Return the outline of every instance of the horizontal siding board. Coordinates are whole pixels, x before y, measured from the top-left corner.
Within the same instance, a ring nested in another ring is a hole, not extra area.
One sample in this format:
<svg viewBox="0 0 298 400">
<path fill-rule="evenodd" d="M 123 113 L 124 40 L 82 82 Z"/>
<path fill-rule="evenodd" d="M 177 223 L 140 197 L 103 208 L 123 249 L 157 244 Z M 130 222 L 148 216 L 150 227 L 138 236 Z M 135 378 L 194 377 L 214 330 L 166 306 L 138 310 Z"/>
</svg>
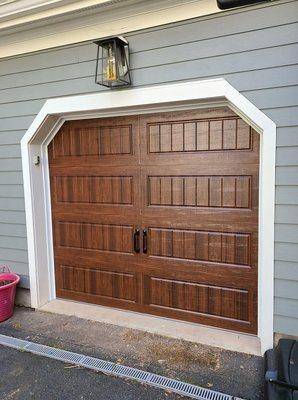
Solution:
<svg viewBox="0 0 298 400">
<path fill-rule="evenodd" d="M 277 242 L 292 243 L 297 243 L 298 245 L 298 223 L 297 225 L 291 224 L 275 224 L 275 239 Z M 297 260 L 298 262 L 298 257 Z"/>
<path fill-rule="evenodd" d="M 288 317 L 280 315 L 275 315 L 274 324 L 274 330 L 276 333 L 280 333 L 284 334 L 297 336 L 298 328 L 298 318 Z"/>
<path fill-rule="evenodd" d="M 290 261 L 296 261 L 298 258 L 298 244 L 296 243 L 288 243 L 276 242 L 275 245 L 275 259 L 277 260 Z M 298 296 L 298 292 L 297 290 L 297 294 Z"/>
<path fill-rule="evenodd" d="M 103 90 L 99 86 L 95 85 L 93 80 L 91 76 L 84 78 L 76 80 L 77 79 L 71 80 L 72 79 L 62 82 L 44 83 L 30 87 L 30 91 L 23 88 L 16 88 L 5 90 L 0 91 L 0 104 L 6 102 L 12 102 L 28 100 L 32 99 L 49 98 L 53 97 L 87 93 L 94 92 L 98 92 L 99 90 Z M 29 126 L 30 122 L 28 122 L 27 127 Z"/>
<path fill-rule="evenodd" d="M 6 118 L 2 118 L 1 125 L 1 129 L 4 130 L 12 130 L 25 129 L 27 130 L 33 121 L 36 116 L 35 113 L 34 115 L 26 116 L 17 116 Z M 0 147 L 0 151 L 1 153 L 1 149 Z"/>
<path fill-rule="evenodd" d="M 23 184 L 22 176 L 22 172 L 0 172 L 0 185 L 4 184 L 5 185 Z"/>
<path fill-rule="evenodd" d="M 298 262 L 277 261 L 275 263 L 275 279 L 293 280 L 298 281 Z"/>
<path fill-rule="evenodd" d="M 4 259 L 8 261 L 15 261 L 19 262 L 26 263 L 28 262 L 27 251 L 25 250 L 18 249 L 4 248 L 0 248 L 0 259 Z"/>
<path fill-rule="evenodd" d="M 4 211 L 0 210 L 0 223 L 13 224 L 25 224 L 25 213 L 22 211 Z"/>
<path fill-rule="evenodd" d="M 279 186 L 298 185 L 298 167 L 296 166 L 282 166 L 284 167 L 278 166 L 280 167 L 276 167 L 276 185 Z"/>
<path fill-rule="evenodd" d="M 298 224 L 298 206 L 296 205 L 276 205 L 276 209 L 275 222 L 278 223 Z"/>
<path fill-rule="evenodd" d="M 298 106 L 296 107 L 275 108 L 273 109 L 263 109 L 263 112 L 278 125 L 281 126 L 298 126 Z"/>
<path fill-rule="evenodd" d="M 21 158 L 5 158 L 1 159 L 0 157 L 0 171 L 21 171 L 22 169 L 22 167 Z M 0 197 L 1 195 L 3 193 L 0 193 Z M 1 186 L 0 189 L 1 191 Z"/>
<path fill-rule="evenodd" d="M 292 165 L 294 166 L 298 166 L 298 146 L 291 146 L 287 147 L 277 148 L 276 157 L 276 165 L 281 166 L 288 166 Z"/>
<path fill-rule="evenodd" d="M 8 158 L 21 157 L 21 151 L 20 144 L 16 144 L 12 145 L 6 145 L 0 146 L 0 158 Z"/>
<path fill-rule="evenodd" d="M 14 144 L 12 145 L 4 145 L 0 146 L 0 158 L 4 159 L 9 158 L 20 158 L 21 156 L 20 144 Z"/>
<path fill-rule="evenodd" d="M 15 249 L 26 250 L 27 252 L 27 242 L 26 238 L 19 237 L 13 236 L 1 236 L 0 234 L 0 244 L 1 248 L 11 249 Z"/>
<path fill-rule="evenodd" d="M 298 205 L 298 186 L 278 186 L 276 189 L 276 196 L 275 200 L 276 204 L 281 204 L 285 205 L 287 204 Z"/>
<path fill-rule="evenodd" d="M 24 130 L 10 131 L 0 131 L 0 145 L 4 145 L 19 144 L 20 141 L 24 134 L 25 134 L 26 130 L 22 129 Z M 14 105 L 14 109 L 15 111 L 15 107 Z M 0 117 L 1 119 L 1 115 Z"/>
<path fill-rule="evenodd" d="M 296 318 L 297 316 L 297 304 L 296 300 L 279 298 L 276 298 L 275 301 L 274 309 L 276 314 L 281 315 L 288 317 L 292 317 Z"/>
<path fill-rule="evenodd" d="M 16 198 L 21 198 L 24 196 L 24 192 L 23 185 L 0 185 L 0 198 L 5 197 L 13 198 L 18 197 Z"/>
<path fill-rule="evenodd" d="M 298 130 L 296 126 L 293 127 L 277 128 L 277 146 L 298 146 Z"/>
<path fill-rule="evenodd" d="M 90 75 L 95 72 L 95 62 L 96 50 L 95 45 L 91 54 L 95 58 L 91 61 L 73 64 L 71 66 L 67 65 L 60 66 L 51 68 L 49 73 L 49 69 L 45 69 L 37 70 L 32 73 L 32 71 L 21 73 L 14 74 L 8 77 L 4 75 L 5 76 L 0 77 L 0 90 L 8 89 L 10 88 L 25 87 L 31 85 L 36 85 L 44 82 L 48 82 L 63 81 L 67 79 L 73 79 L 82 78 Z M 48 58 L 52 57 L 49 53 Z"/>
<path fill-rule="evenodd" d="M 24 211 L 25 209 L 24 199 L 22 198 L 12 198 L 0 197 L 0 210 L 5 210 L 12 211 L 16 210 L 17 211 Z"/>
<path fill-rule="evenodd" d="M 18 109 L 16 113 L 16 104 L 14 103 L 4 103 L 0 104 L 0 118 L 7 117 L 13 117 L 17 115 L 20 116 L 33 115 L 38 113 L 44 104 L 46 100 L 46 98 L 42 99 L 34 100 L 29 99 L 28 101 L 18 101 Z M 0 131 L 4 131 L 1 127 Z"/>
<path fill-rule="evenodd" d="M 20 262 L 8 260 L 4 258 L 5 259 L 0 259 L 0 265 L 5 265 L 9 267 L 11 271 L 15 272 L 19 274 L 23 274 L 24 276 L 28 276 L 28 263 L 26 262 Z"/>
<path fill-rule="evenodd" d="M 3 223 L 3 221 L 0 225 L 0 236 L 20 237 L 25 238 L 26 238 L 26 227 L 24 224 L 12 223 Z"/>
<path fill-rule="evenodd" d="M 79 62 L 77 47 L 75 46 L 70 48 L 64 48 L 53 50 L 41 52 L 37 54 L 24 55 L 17 57 L 13 57 L 8 59 L 1 62 L 0 67 L 0 75 L 4 75 L 23 72 L 24 71 L 30 71 L 33 69 L 47 69 L 51 67 L 63 64 L 71 64 Z"/>
<path fill-rule="evenodd" d="M 254 91 L 253 90 L 246 91 L 242 93 L 253 103 L 258 105 L 258 108 L 286 107 L 296 106 L 298 105 L 297 90 L 298 92 L 297 86 L 289 86 L 287 87 L 280 87 Z M 298 77 L 297 82 L 298 84 Z"/>
<path fill-rule="evenodd" d="M 275 296 L 278 297 L 286 298 L 291 299 L 298 300 L 298 281 L 287 280 L 283 279 L 275 279 Z"/>
<path fill-rule="evenodd" d="M 222 74 L 231 84 L 246 95 L 246 91 L 259 90 L 275 87 L 289 86 L 298 84 L 297 71 L 297 65 L 292 65 L 290 66 L 272 67 L 266 68 L 259 70 L 255 70 L 239 71 L 232 74 L 227 72 L 227 73 Z"/>
</svg>

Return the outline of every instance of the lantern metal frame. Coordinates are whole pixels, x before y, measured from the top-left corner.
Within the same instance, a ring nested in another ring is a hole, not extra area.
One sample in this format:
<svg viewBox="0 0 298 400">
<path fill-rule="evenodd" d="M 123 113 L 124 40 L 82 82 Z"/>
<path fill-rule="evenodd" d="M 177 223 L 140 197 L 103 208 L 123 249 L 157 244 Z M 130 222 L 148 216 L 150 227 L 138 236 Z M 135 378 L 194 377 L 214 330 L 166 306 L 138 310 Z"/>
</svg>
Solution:
<svg viewBox="0 0 298 400">
<path fill-rule="evenodd" d="M 108 88 L 113 89 L 119 88 L 131 85 L 131 76 L 129 62 L 129 43 L 124 37 L 120 36 L 110 36 L 93 42 L 97 45 L 96 67 L 95 74 L 95 83 Z M 100 58 L 100 48 L 104 49 L 103 48 L 109 44 L 112 45 L 115 56 L 116 58 L 118 54 L 117 51 L 117 47 L 119 48 L 125 61 L 125 65 L 127 69 L 126 73 L 122 76 L 120 76 L 118 60 L 115 60 L 115 64 L 117 79 L 115 80 L 104 80 L 103 67 L 103 57 Z M 101 68 L 101 73 L 99 73 L 99 63 L 100 59 L 102 63 Z"/>
</svg>

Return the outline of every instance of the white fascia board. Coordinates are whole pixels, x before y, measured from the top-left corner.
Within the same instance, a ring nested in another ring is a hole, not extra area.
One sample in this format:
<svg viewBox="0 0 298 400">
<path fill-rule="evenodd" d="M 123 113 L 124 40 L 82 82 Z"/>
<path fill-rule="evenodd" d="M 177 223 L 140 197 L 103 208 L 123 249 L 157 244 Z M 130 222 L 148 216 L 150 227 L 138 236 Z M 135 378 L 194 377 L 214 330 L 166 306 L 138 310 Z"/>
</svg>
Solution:
<svg viewBox="0 0 298 400">
<path fill-rule="evenodd" d="M 51 0 L 45 1 L 35 0 L 21 0 L 17 2 L 13 1 L 0 6 L 0 28 L 5 28 L 35 21 L 40 19 L 47 18 L 83 9 L 89 7 L 113 2 L 110 0 Z M 118 0 L 121 1 L 128 1 L 126 0 Z"/>
<path fill-rule="evenodd" d="M 116 4 L 104 7 L 92 8 L 88 11 L 83 10 L 64 17 L 58 16 L 46 19 L 46 23 L 36 22 L 32 22 L 21 27 L 16 26 L 12 29 L 1 29 L 1 20 L 0 23 L 0 58 L 8 57 L 82 42 L 92 40 L 111 35 L 119 35 L 144 29 L 216 13 L 221 12 L 218 8 L 215 0 L 153 0 L 147 1 L 133 0 L 123 1 L 119 0 Z"/>
</svg>

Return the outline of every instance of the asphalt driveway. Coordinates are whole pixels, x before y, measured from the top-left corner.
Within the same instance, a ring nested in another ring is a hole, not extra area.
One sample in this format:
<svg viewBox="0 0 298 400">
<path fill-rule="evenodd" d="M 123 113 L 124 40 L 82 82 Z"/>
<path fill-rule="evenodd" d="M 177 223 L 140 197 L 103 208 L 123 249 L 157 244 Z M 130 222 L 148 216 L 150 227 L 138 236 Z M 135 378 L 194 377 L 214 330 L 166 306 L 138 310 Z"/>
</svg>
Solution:
<svg viewBox="0 0 298 400">
<path fill-rule="evenodd" d="M 17 337 L 23 339 L 84 354 L 166 376 L 249 400 L 263 400 L 263 358 L 169 338 L 140 331 L 64 315 L 52 314 L 18 307 L 12 319 L 0 324 L 0 334 Z M 78 367 L 69 366 L 58 361 L 6 348 L 0 346 L 0 399 L 81 399 L 164 399 L 181 397 L 136 382 L 108 376 Z"/>
<path fill-rule="evenodd" d="M 82 368 L 75 367 L 61 362 L 12 349 L 0 346 L 0 398 L 4 400 L 25 400 L 29 399 L 40 400 L 77 400 L 82 399 L 95 400 L 133 400 L 142 399 L 146 400 L 181 399 L 181 397 L 173 394 L 169 394 L 161 390 L 134 382 L 130 380 L 119 379 Z"/>
</svg>

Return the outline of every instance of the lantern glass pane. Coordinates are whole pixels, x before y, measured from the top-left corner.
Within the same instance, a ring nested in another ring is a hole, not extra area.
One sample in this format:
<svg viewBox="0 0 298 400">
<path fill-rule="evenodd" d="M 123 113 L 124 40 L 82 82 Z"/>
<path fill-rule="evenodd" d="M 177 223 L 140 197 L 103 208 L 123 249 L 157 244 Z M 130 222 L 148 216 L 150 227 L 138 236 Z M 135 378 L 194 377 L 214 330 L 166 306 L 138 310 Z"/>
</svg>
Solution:
<svg viewBox="0 0 298 400">
<path fill-rule="evenodd" d="M 116 81 L 118 78 L 116 60 L 114 41 L 109 43 L 105 44 L 102 49 L 102 67 L 103 81 Z"/>
<path fill-rule="evenodd" d="M 128 70 L 125 53 L 125 49 L 124 46 L 117 46 L 117 64 L 119 76 L 119 79 L 124 79 L 126 74 L 127 74 Z"/>
</svg>

